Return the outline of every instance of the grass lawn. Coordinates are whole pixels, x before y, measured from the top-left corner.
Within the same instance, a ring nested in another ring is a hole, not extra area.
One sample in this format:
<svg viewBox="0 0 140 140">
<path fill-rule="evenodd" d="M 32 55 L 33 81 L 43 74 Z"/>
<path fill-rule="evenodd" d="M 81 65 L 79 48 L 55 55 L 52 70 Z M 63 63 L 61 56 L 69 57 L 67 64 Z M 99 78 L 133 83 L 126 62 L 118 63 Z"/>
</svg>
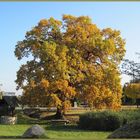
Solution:
<svg viewBox="0 0 140 140">
<path fill-rule="evenodd" d="M 78 138 L 80 138 L 82 140 L 87 140 L 87 137 L 89 140 L 93 139 L 91 140 L 98 139 L 104 139 L 111 133 L 109 132 L 103 132 L 87 131 L 79 130 L 73 126 L 48 126 L 42 125 L 42 127 L 44 127 L 46 131 L 45 132 L 47 137 L 48 135 L 49 139 L 60 140 L 60 139 L 63 140 L 61 139 L 76 140 Z M 0 125 L 0 138 L 6 138 L 8 137 L 13 138 L 21 136 L 27 128 L 28 128 L 32 125 Z"/>
<path fill-rule="evenodd" d="M 34 124 L 39 124 L 45 129 L 45 133 L 47 137 L 49 137 L 50 140 L 80 140 L 95 140 L 106 139 L 107 137 L 111 132 L 102 132 L 81 130 L 76 127 L 76 123 L 70 124 L 72 125 L 62 126 L 53 126 L 48 123 L 48 120 L 42 120 L 28 117 L 28 116 L 21 114 L 23 113 L 18 113 L 17 118 L 18 116 L 18 124 L 14 125 L 0 125 L 0 139 L 4 139 L 8 138 L 12 139 L 16 138 L 18 139 L 25 131 L 27 129 Z M 89 112 L 91 110 L 86 109 L 82 109 L 80 110 L 69 110 L 66 117 L 69 119 L 73 119 L 75 120 L 79 119 L 79 114 L 81 114 L 85 112 Z M 130 112 L 132 111 L 127 110 L 122 112 L 125 114 L 129 114 L 127 115 L 132 116 L 135 114 Z M 50 112 L 46 112 L 44 115 L 47 113 L 49 116 L 50 114 Z M 135 115 L 139 114 L 136 111 Z M 53 113 L 54 115 L 54 112 L 51 112 L 51 114 Z"/>
</svg>

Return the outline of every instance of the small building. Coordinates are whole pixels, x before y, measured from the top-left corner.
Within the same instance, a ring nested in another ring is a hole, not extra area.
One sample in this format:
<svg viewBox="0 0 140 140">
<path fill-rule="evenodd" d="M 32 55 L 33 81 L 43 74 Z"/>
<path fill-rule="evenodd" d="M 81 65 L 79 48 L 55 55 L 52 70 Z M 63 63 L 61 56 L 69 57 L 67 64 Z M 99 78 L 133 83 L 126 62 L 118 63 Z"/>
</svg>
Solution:
<svg viewBox="0 0 140 140">
<path fill-rule="evenodd" d="M 0 116 L 14 116 L 15 114 L 15 108 L 19 106 L 19 101 L 15 95 L 16 94 L 11 93 L 13 94 L 3 93 L 3 95 L 1 95 L 0 100 Z"/>
</svg>

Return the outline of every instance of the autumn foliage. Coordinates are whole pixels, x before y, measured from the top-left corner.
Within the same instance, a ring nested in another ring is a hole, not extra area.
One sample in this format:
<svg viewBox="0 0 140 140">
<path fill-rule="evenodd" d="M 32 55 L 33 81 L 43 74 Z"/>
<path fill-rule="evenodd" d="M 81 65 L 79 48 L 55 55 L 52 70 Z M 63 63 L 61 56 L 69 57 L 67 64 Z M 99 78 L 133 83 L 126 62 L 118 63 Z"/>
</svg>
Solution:
<svg viewBox="0 0 140 140">
<path fill-rule="evenodd" d="M 57 20 L 53 18 L 41 20 L 34 28 L 26 33 L 24 40 L 18 42 L 15 49 L 15 55 L 19 61 L 20 60 L 28 56 L 29 60 L 26 64 L 22 65 L 17 73 L 17 78 L 16 82 L 19 88 L 23 88 L 23 95 L 28 103 L 28 104 L 54 106 L 62 110 L 66 110 L 70 105 L 70 100 L 75 97 L 87 102 L 91 107 L 100 108 L 119 108 L 121 104 L 121 95 L 120 74 L 118 66 L 120 63 L 125 53 L 125 41 L 121 38 L 120 31 L 114 30 L 110 28 L 100 29 L 93 23 L 89 17 L 85 16 L 76 17 L 69 15 L 63 15 L 62 21 Z"/>
<path fill-rule="evenodd" d="M 139 99 L 140 97 L 140 83 L 128 83 L 130 84 L 126 84 L 124 87 L 124 93 L 125 93 L 127 97 L 135 99 Z"/>
</svg>

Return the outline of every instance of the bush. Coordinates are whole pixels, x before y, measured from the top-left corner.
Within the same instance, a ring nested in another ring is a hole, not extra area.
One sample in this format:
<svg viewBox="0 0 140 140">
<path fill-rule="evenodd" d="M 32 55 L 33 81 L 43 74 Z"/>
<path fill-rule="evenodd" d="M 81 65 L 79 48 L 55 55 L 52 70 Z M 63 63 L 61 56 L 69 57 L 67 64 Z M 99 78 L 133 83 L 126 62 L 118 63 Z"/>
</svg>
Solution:
<svg viewBox="0 0 140 140">
<path fill-rule="evenodd" d="M 102 112 L 93 112 L 87 113 L 80 115 L 79 123 L 79 127 L 83 129 L 94 130 L 108 131 L 112 131 L 118 128 L 124 124 L 125 122 L 125 118 L 117 113 L 116 112 L 108 111 L 104 111 Z"/>
<path fill-rule="evenodd" d="M 140 119 L 140 110 L 139 109 L 135 109 L 135 110 L 130 109 L 128 110 L 123 110 L 118 112 L 118 114 L 122 117 L 123 117 L 127 124 L 128 123 L 132 121 Z"/>
</svg>

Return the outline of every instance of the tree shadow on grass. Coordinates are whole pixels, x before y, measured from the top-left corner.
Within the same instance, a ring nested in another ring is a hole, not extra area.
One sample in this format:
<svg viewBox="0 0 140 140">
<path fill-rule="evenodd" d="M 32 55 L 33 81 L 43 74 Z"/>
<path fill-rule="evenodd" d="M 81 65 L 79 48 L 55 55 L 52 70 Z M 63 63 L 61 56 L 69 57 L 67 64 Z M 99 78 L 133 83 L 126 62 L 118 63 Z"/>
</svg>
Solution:
<svg viewBox="0 0 140 140">
<path fill-rule="evenodd" d="M 0 139 L 22 139 L 22 137 L 20 136 L 0 136 Z"/>
<path fill-rule="evenodd" d="M 22 140 L 26 139 L 24 140 L 29 139 L 35 139 L 33 140 L 38 139 L 49 139 L 49 137 L 45 137 L 37 138 L 24 138 L 21 136 L 0 136 L 0 139 L 22 139 Z"/>
</svg>

